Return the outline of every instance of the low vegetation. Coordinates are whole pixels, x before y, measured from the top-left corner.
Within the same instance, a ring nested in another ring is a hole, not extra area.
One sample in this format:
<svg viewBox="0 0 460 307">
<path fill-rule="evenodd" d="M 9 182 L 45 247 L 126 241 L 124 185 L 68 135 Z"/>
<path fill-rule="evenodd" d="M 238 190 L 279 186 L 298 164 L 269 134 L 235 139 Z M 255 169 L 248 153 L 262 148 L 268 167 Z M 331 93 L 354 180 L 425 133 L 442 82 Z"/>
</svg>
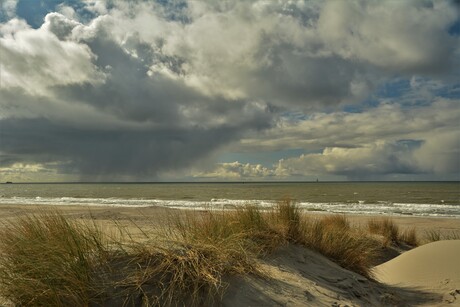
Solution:
<svg viewBox="0 0 460 307">
<path fill-rule="evenodd" d="M 383 239 L 382 244 L 386 247 L 393 245 L 397 245 L 406 244 L 412 247 L 419 246 L 419 239 L 416 232 L 415 228 L 409 228 L 402 231 L 399 228 L 390 218 L 385 218 L 377 219 L 373 218 L 368 221 L 368 228 L 369 232 L 373 234 L 380 235 Z"/>
<path fill-rule="evenodd" d="M 416 230 L 413 226 L 412 228 L 409 228 L 403 231 L 398 235 L 399 241 L 400 241 L 410 246 L 415 247 L 419 245 L 420 243 Z"/>
<path fill-rule="evenodd" d="M 95 227 L 72 223 L 59 214 L 43 214 L 45 215 L 24 217 L 15 222 L 4 227 L 0 233 L 0 248 L 1 254 L 0 279 L 1 294 L 18 305 L 39 305 L 58 306 L 66 304 L 73 305 L 83 305 L 88 304 L 93 292 L 91 279 L 93 270 L 107 260 L 108 246 L 101 231 Z"/>
<path fill-rule="evenodd" d="M 443 240 L 460 240 L 460 232 L 456 231 L 447 232 L 443 233 L 442 234 L 440 230 L 428 230 L 430 231 L 425 231 L 424 236 L 426 241 L 429 242 L 433 242 Z"/>
<path fill-rule="evenodd" d="M 40 215 L 21 218 L 14 223 L 6 225 L 0 232 L 0 295 L 19 306 L 143 306 L 173 306 L 177 305 L 202 306 L 219 297 L 224 288 L 222 277 L 229 274 L 255 271 L 254 258 L 250 257 L 244 246 L 239 246 L 240 239 L 235 235 L 221 241 L 216 240 L 207 242 L 195 240 L 188 236 L 182 241 L 159 242 L 155 244 L 130 242 L 127 238 L 117 237 L 104 233 L 94 224 L 88 225 L 70 221 L 58 213 L 45 213 Z"/>
<path fill-rule="evenodd" d="M 337 215 L 311 221 L 304 223 L 302 239 L 302 243 L 306 246 L 315 250 L 336 262 L 343 267 L 359 273 L 364 276 L 370 277 L 369 269 L 373 264 L 381 251 L 379 243 L 360 228 L 353 228 L 345 217 Z"/>
<path fill-rule="evenodd" d="M 414 228 L 401 232 L 390 219 L 370 220 L 366 229 L 351 225 L 345 216 L 337 215 L 314 218 L 306 218 L 292 200 L 284 200 L 271 210 L 248 206 L 231 211 L 186 212 L 172 216 L 158 237 L 151 237 L 144 241 L 131 240 L 129 234 L 123 236 L 104 232 L 95 223 L 86 224 L 63 217 L 59 212 L 45 213 L 35 216 L 25 216 L 0 228 L 0 295 L 17 305 L 54 306 L 98 306 L 102 305 L 139 306 L 203 306 L 217 302 L 226 288 L 225 277 L 234 274 L 263 274 L 258 269 L 257 258 L 263 257 L 281 246 L 288 244 L 299 244 L 319 252 L 344 267 L 370 278 L 370 269 L 382 248 L 382 241 L 375 236 L 380 236 L 385 244 L 398 244 L 402 242 L 416 246 L 418 241 Z M 436 233 L 430 233 L 431 239 L 441 237 Z M 152 236 L 145 230 L 145 236 Z"/>
<path fill-rule="evenodd" d="M 399 227 L 389 218 L 383 218 L 381 219 L 370 219 L 368 222 L 368 228 L 370 233 L 380 235 L 384 238 L 384 245 L 387 246 L 393 244 L 398 244 L 400 236 L 399 235 Z"/>
</svg>

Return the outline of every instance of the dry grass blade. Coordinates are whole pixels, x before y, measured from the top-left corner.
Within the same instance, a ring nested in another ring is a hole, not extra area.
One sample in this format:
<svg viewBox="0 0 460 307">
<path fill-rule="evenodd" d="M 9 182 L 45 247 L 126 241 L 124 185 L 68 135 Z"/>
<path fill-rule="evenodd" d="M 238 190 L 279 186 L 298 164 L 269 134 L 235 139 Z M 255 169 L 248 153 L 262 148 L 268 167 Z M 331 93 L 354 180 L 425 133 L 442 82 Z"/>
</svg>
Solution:
<svg viewBox="0 0 460 307">
<path fill-rule="evenodd" d="M 35 216 L 29 216 L 19 219 L 16 223 L 7 225 L 0 232 L 0 248 L 1 252 L 0 281 L 2 295 L 19 305 L 79 305 L 83 302 L 87 303 L 92 295 L 91 280 L 92 267 L 101 263 L 106 255 L 106 244 L 99 229 L 87 225 L 72 223 L 59 214 L 51 213 Z"/>
</svg>

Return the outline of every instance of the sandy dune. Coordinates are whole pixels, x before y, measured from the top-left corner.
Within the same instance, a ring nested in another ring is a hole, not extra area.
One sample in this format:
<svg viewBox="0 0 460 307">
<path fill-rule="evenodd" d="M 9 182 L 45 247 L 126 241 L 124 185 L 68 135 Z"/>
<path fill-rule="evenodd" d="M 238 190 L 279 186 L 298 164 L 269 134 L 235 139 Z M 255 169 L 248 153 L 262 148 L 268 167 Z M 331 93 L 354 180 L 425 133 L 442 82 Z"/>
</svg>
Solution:
<svg viewBox="0 0 460 307">
<path fill-rule="evenodd" d="M 375 267 L 374 272 L 376 279 L 385 284 L 406 288 L 421 289 L 442 295 L 442 303 L 445 304 L 451 303 L 460 306 L 460 240 L 450 240 L 448 241 L 440 241 L 427 244 L 409 251 L 385 263 Z"/>
<path fill-rule="evenodd" d="M 416 305 L 424 303 L 436 304 L 439 298 L 431 293 L 414 289 L 400 289 L 390 286 L 383 285 L 342 268 L 319 254 L 305 248 L 290 245 L 284 248 L 262 263 L 262 268 L 267 277 L 263 278 L 252 276 L 230 280 L 229 288 L 223 299 L 223 306 L 229 307 L 236 306 L 366 306 L 401 306 Z"/>
<path fill-rule="evenodd" d="M 287 246 L 261 263 L 267 277 L 263 278 L 253 276 L 231 280 L 229 289 L 224 297 L 223 306 L 380 306 L 460 306 L 460 240 L 450 240 L 427 244 L 407 252 L 385 263 L 375 267 L 374 272 L 376 281 L 369 280 L 357 274 L 344 269 L 320 255 L 310 250 L 297 246 Z"/>
</svg>

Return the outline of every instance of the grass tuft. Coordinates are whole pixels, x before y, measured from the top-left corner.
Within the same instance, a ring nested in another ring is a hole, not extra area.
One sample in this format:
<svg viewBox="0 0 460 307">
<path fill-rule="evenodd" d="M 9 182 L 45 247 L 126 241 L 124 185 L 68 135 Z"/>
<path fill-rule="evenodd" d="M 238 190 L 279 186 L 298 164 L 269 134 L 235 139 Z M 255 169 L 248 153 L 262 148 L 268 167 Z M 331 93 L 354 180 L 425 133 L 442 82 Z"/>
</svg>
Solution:
<svg viewBox="0 0 460 307">
<path fill-rule="evenodd" d="M 1 253 L 0 276 L 1 295 L 18 305 L 41 305 L 56 306 L 88 304 L 96 289 L 92 285 L 92 276 L 93 268 L 100 265 L 104 262 L 108 252 L 107 244 L 104 239 L 101 231 L 93 225 L 87 225 L 72 223 L 59 214 L 53 213 L 49 213 L 40 215 L 23 217 L 14 223 L 10 223 L 0 230 L 0 249 Z"/>
<path fill-rule="evenodd" d="M 398 240 L 410 246 L 415 247 L 419 245 L 420 244 L 416 231 L 414 227 L 410 228 L 409 228 L 400 233 L 399 236 Z"/>
<path fill-rule="evenodd" d="M 384 246 L 388 246 L 392 244 L 399 244 L 399 227 L 389 218 L 383 218 L 381 219 L 370 219 L 368 222 L 368 226 L 369 232 L 373 234 L 377 234 L 382 236 L 384 240 L 383 242 Z"/>
<path fill-rule="evenodd" d="M 371 277 L 371 273 L 370 269 L 379 253 L 379 247 L 375 240 L 358 228 L 354 229 L 350 227 L 350 223 L 345 217 L 336 215 L 337 216 L 327 216 L 323 218 L 312 221 L 306 221 L 303 225 L 303 244 L 315 250 L 336 262 L 343 267 L 349 269 L 367 277 Z"/>
<path fill-rule="evenodd" d="M 288 240 L 295 243 L 300 241 L 301 231 L 300 233 L 301 216 L 299 207 L 290 199 L 285 199 L 277 203 L 275 211 L 275 219 L 285 230 L 285 235 Z"/>
</svg>

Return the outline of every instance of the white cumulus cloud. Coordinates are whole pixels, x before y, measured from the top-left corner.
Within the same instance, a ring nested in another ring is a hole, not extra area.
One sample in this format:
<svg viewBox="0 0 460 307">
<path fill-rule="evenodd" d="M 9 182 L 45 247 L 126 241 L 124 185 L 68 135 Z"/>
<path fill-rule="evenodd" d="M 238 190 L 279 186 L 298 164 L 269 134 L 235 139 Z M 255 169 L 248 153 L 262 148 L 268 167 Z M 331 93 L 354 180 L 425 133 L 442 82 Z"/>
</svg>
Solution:
<svg viewBox="0 0 460 307">
<path fill-rule="evenodd" d="M 264 167 L 259 164 L 242 163 L 235 161 L 236 162 L 224 163 L 220 163 L 212 170 L 205 172 L 196 173 L 194 176 L 198 178 L 220 179 L 223 180 L 255 180 L 263 178 L 266 179 L 275 175 L 271 169 Z"/>
</svg>

